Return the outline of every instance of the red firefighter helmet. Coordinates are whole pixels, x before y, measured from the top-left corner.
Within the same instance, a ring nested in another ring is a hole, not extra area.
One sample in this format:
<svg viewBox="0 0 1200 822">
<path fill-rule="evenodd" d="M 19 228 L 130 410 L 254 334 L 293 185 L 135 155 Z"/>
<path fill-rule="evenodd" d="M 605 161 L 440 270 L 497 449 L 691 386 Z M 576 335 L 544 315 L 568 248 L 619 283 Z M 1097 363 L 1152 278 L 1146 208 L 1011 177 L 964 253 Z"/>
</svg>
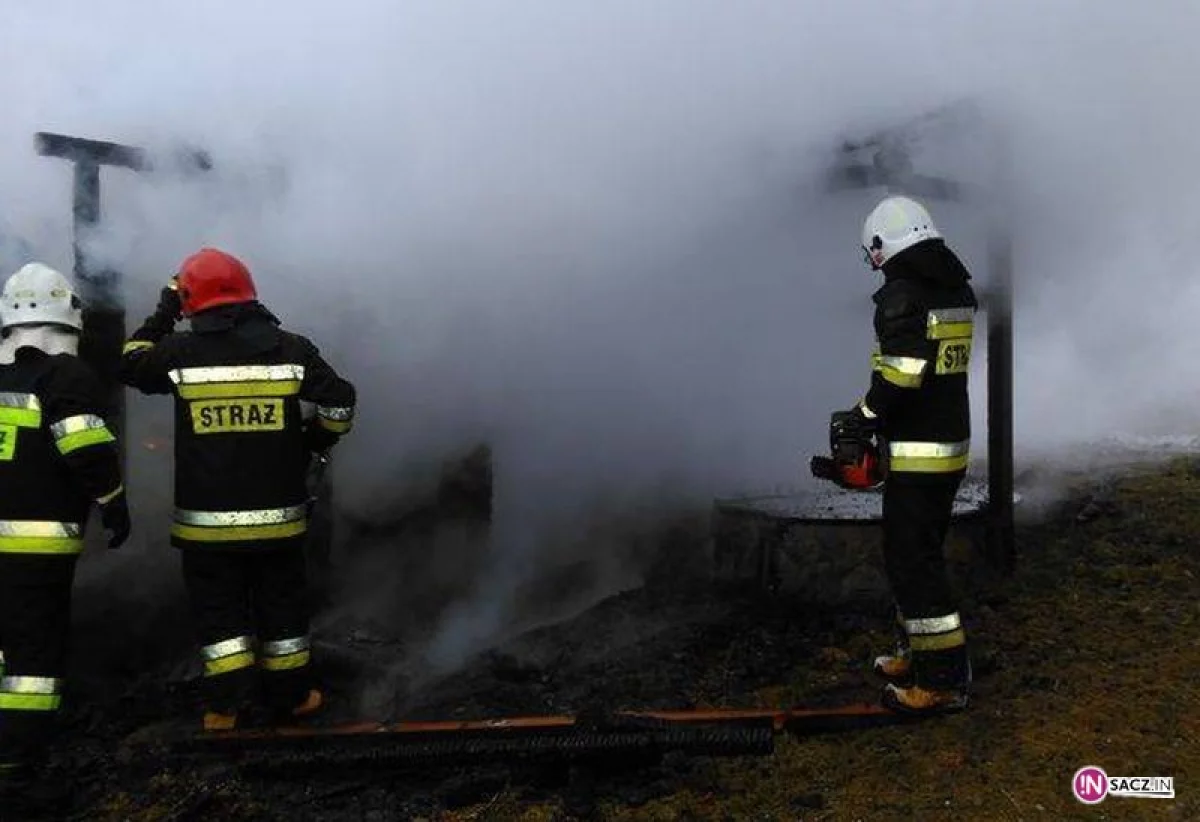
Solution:
<svg viewBox="0 0 1200 822">
<path fill-rule="evenodd" d="M 180 267 L 177 277 L 177 285 L 181 301 L 182 316 L 190 317 L 197 313 L 219 306 L 256 301 L 257 297 L 256 288 L 248 268 L 236 257 L 214 248 L 204 248 L 186 258 Z"/>
</svg>

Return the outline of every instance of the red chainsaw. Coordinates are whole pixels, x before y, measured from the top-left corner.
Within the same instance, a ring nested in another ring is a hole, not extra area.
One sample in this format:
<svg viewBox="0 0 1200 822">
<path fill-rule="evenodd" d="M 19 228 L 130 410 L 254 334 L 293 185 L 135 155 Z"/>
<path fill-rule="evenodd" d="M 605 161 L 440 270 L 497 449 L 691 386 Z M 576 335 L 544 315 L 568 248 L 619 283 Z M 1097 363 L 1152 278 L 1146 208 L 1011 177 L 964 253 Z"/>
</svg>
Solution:
<svg viewBox="0 0 1200 822">
<path fill-rule="evenodd" d="M 874 490 L 881 487 L 887 475 L 886 448 L 874 432 L 839 427 L 835 424 L 830 427 L 830 456 L 815 456 L 811 458 L 810 468 L 814 477 L 830 481 L 842 488 L 859 491 Z"/>
</svg>

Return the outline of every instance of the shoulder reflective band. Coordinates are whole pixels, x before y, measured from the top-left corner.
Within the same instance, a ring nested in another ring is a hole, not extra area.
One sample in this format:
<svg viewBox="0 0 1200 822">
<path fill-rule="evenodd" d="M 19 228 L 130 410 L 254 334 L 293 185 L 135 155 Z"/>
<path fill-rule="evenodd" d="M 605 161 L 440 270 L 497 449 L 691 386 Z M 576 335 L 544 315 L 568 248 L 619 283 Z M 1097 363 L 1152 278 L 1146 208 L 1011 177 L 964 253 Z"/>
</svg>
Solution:
<svg viewBox="0 0 1200 822">
<path fill-rule="evenodd" d="M 22 428 L 40 428 L 42 423 L 41 405 L 35 394 L 12 392 L 0 392 L 0 424 L 7 424 Z"/>
<path fill-rule="evenodd" d="M 353 407 L 338 407 L 318 406 L 317 411 L 319 424 L 324 428 L 334 433 L 345 433 L 351 430 L 354 413 Z"/>
<path fill-rule="evenodd" d="M 961 625 L 959 613 L 953 613 L 941 617 L 908 619 L 903 623 L 909 638 L 910 647 L 915 651 L 938 651 L 965 646 L 965 633 Z"/>
<path fill-rule="evenodd" d="M 930 310 L 927 315 L 927 338 L 934 340 L 952 338 L 971 337 L 973 333 L 973 326 L 974 308 L 953 308 Z"/>
<path fill-rule="evenodd" d="M 76 523 L 24 520 L 0 520 L 0 553 L 45 554 L 76 554 L 83 551 L 82 526 Z"/>
<path fill-rule="evenodd" d="M 154 347 L 156 343 L 140 340 L 130 340 L 123 345 L 122 354 L 125 355 L 138 351 L 150 349 Z"/>
<path fill-rule="evenodd" d="M 266 397 L 289 396 L 298 394 L 305 370 L 304 366 L 296 364 L 280 364 L 276 365 L 254 365 L 195 367 L 175 369 L 167 373 L 177 387 L 179 396 L 185 399 L 211 399 L 235 397 Z"/>
<path fill-rule="evenodd" d="M 253 640 L 248 636 L 240 636 L 215 643 L 201 648 L 201 655 L 204 661 L 204 676 L 210 677 L 251 667 L 254 663 Z"/>
<path fill-rule="evenodd" d="M 898 356 L 888 356 L 877 354 L 873 356 L 873 370 L 878 372 L 888 382 L 902 388 L 918 388 L 922 385 L 924 371 L 928 361 L 921 358 Z"/>
<path fill-rule="evenodd" d="M 290 670 L 302 667 L 308 664 L 310 660 L 310 643 L 307 635 L 280 640 L 263 642 L 262 647 L 262 657 L 260 664 L 265 670 L 272 671 Z"/>
<path fill-rule="evenodd" d="M 273 509 L 215 512 L 175 509 L 171 534 L 181 539 L 198 542 L 218 542 L 279 539 L 296 536 L 305 533 L 307 526 L 305 505 Z"/>
<path fill-rule="evenodd" d="M 60 454 L 65 455 L 79 449 L 93 445 L 115 442 L 115 438 L 101 417 L 91 414 L 82 414 L 65 418 L 51 425 L 50 430 Z"/>
<path fill-rule="evenodd" d="M 958 442 L 910 442 L 896 441 L 889 443 L 890 470 L 903 472 L 948 473 L 964 469 L 969 462 L 969 440 Z"/>
<path fill-rule="evenodd" d="M 0 679 L 0 710 L 19 711 L 55 711 L 60 707 L 62 680 L 56 678 L 27 676 L 5 676 Z"/>
</svg>

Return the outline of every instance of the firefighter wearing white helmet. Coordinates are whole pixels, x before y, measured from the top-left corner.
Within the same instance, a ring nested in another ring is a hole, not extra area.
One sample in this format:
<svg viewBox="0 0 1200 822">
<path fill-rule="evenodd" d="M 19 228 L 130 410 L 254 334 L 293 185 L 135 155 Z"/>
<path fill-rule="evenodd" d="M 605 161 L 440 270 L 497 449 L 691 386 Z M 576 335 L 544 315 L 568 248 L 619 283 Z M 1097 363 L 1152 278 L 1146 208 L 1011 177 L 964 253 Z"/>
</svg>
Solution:
<svg viewBox="0 0 1200 822">
<path fill-rule="evenodd" d="M 916 713 L 938 713 L 964 709 L 968 703 L 971 674 L 964 630 L 948 580 L 942 551 L 956 495 L 968 464 L 970 432 L 968 378 L 976 301 L 967 269 L 945 242 L 925 207 L 907 196 L 887 196 L 870 212 L 862 229 L 862 246 L 871 269 L 883 272 L 884 283 L 873 296 L 875 343 L 869 392 L 854 408 L 831 415 L 831 439 L 881 445 L 886 455 L 883 507 L 885 564 L 896 602 L 898 641 L 895 652 L 875 660 L 875 671 L 889 681 L 883 693 L 883 703 L 894 710 Z"/>
<path fill-rule="evenodd" d="M 95 372 L 76 355 L 82 326 L 82 303 L 64 274 L 36 261 L 24 266 L 7 280 L 0 295 L 0 320 L 4 329 L 0 349 L 0 631 L 5 667 L 0 678 L 0 802 L 10 805 L 36 771 L 52 721 L 60 704 L 65 672 L 72 586 L 77 558 L 83 548 L 84 527 L 92 504 L 100 505 L 104 527 L 112 533 L 109 548 L 119 547 L 129 536 L 130 519 L 121 477 L 115 438 L 104 419 L 101 383 Z"/>
<path fill-rule="evenodd" d="M 891 258 L 910 247 L 930 239 L 941 239 L 941 235 L 937 229 L 929 212 L 918 201 L 902 196 L 890 196 L 881 201 L 872 211 L 864 222 L 862 233 L 862 243 L 867 259 L 873 270 L 879 270 Z"/>
</svg>

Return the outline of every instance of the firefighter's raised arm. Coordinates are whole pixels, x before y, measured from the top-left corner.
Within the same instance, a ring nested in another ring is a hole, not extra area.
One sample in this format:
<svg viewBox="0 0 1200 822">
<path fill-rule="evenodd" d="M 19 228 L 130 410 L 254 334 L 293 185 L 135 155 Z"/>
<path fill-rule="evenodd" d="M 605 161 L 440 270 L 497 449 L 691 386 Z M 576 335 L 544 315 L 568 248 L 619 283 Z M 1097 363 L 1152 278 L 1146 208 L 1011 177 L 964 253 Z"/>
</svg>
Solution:
<svg viewBox="0 0 1200 822">
<path fill-rule="evenodd" d="M 147 394 L 167 394 L 173 389 L 167 373 L 171 367 L 167 350 L 161 345 L 162 341 L 172 333 L 181 316 L 181 300 L 174 277 L 170 284 L 162 289 L 159 302 L 155 310 L 131 336 L 124 345 L 119 373 L 121 383 Z"/>
</svg>

